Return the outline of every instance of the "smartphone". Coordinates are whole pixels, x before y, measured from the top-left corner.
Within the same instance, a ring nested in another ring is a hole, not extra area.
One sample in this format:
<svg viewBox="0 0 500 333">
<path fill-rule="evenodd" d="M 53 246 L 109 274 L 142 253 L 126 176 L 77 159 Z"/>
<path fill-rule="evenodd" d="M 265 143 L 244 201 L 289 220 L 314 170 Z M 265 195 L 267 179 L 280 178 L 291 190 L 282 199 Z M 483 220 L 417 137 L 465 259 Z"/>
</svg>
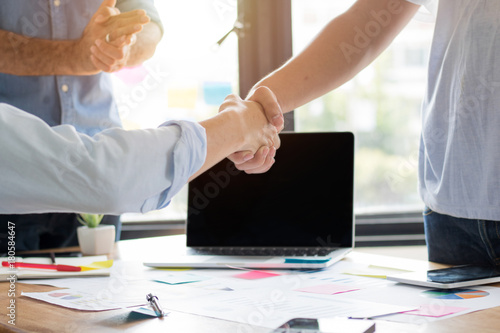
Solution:
<svg viewBox="0 0 500 333">
<path fill-rule="evenodd" d="M 322 318 L 318 319 L 308 318 L 295 318 L 288 321 L 272 332 L 273 333 L 370 333 L 375 332 L 375 323 L 369 320 L 364 320 L 344 318 Z"/>
</svg>

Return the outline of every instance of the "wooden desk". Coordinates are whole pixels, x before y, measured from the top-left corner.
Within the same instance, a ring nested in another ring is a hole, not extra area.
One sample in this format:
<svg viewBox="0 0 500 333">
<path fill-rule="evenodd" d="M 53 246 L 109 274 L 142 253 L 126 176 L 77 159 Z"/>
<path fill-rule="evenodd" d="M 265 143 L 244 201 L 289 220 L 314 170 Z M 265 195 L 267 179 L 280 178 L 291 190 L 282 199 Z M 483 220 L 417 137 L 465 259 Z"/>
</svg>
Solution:
<svg viewBox="0 0 500 333">
<path fill-rule="evenodd" d="M 139 319 L 131 316 L 129 309 L 116 310 L 97 312 L 86 312 L 68 309 L 20 296 L 21 292 L 48 291 L 58 289 L 53 287 L 16 283 L 16 300 L 15 326 L 8 324 L 8 301 L 9 283 L 3 281 L 0 285 L 0 332 L 69 332 L 73 333 L 88 332 L 176 332 L 189 333 L 212 332 L 216 333 L 232 332 L 267 333 L 271 330 L 264 328 L 247 326 L 227 321 L 172 311 L 166 318 Z M 448 319 L 421 325 L 404 324 L 381 321 L 376 322 L 377 332 L 399 333 L 403 332 L 414 333 L 428 332 L 435 333 L 498 332 L 500 325 L 500 307 L 498 307 Z M 183 237 L 173 236 L 118 242 L 112 258 L 141 262 L 146 258 L 151 259 L 153 253 L 175 252 L 179 245 L 183 244 Z M 350 254 L 348 260 L 359 262 L 367 262 L 380 265 L 389 262 L 400 261 L 410 265 L 427 266 L 426 262 L 367 253 L 365 248 Z M 389 248 L 388 252 L 397 252 L 397 248 Z M 416 252 L 423 253 L 422 248 L 415 248 Z M 379 253 L 385 250 L 377 249 Z"/>
</svg>

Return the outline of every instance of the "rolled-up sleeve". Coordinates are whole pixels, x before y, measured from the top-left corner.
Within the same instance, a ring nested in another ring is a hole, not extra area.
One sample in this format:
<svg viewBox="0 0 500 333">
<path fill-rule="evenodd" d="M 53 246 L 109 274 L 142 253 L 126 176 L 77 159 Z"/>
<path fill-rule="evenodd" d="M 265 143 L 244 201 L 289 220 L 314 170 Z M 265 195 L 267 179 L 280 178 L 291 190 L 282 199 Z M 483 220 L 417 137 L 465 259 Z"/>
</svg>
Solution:
<svg viewBox="0 0 500 333">
<path fill-rule="evenodd" d="M 195 123 L 180 121 L 171 121 L 161 125 L 164 127 L 178 126 L 180 133 L 179 138 L 176 142 L 169 159 L 167 160 L 168 165 L 166 169 L 166 179 L 170 179 L 172 183 L 169 188 L 163 191 L 159 194 L 147 200 L 140 211 L 144 212 L 166 207 L 173 196 L 180 191 L 187 182 L 190 176 L 200 169 L 206 157 L 206 138 L 204 128 Z"/>
<path fill-rule="evenodd" d="M 127 212 L 143 212 L 163 208 L 188 180 L 189 177 L 201 167 L 206 157 L 206 134 L 204 128 L 195 123 L 184 121 L 171 121 L 156 129 L 128 131 L 117 128 L 104 131 L 92 137 L 76 132 L 72 126 L 64 125 L 51 128 L 38 118 L 6 104 L 0 104 L 0 213 L 10 214 L 56 212 L 78 212 L 119 214 Z"/>
</svg>

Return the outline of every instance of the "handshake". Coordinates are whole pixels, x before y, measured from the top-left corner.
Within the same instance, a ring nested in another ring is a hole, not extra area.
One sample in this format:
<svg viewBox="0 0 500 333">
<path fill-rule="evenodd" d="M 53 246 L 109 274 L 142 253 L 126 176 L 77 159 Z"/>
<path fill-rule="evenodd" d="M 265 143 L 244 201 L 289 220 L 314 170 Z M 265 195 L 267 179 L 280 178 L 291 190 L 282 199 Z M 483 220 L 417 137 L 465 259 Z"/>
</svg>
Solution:
<svg viewBox="0 0 500 333">
<path fill-rule="evenodd" d="M 277 150 L 280 146 L 279 132 L 284 128 L 284 119 L 282 111 L 277 99 L 273 92 L 267 87 L 261 86 L 253 91 L 246 101 L 235 95 L 229 95 L 222 104 L 219 109 L 219 115 L 231 112 L 235 113 L 236 133 L 240 138 L 235 139 L 240 143 L 236 151 L 227 157 L 234 162 L 237 168 L 248 173 L 263 173 L 270 169 L 274 163 L 274 158 Z"/>
</svg>

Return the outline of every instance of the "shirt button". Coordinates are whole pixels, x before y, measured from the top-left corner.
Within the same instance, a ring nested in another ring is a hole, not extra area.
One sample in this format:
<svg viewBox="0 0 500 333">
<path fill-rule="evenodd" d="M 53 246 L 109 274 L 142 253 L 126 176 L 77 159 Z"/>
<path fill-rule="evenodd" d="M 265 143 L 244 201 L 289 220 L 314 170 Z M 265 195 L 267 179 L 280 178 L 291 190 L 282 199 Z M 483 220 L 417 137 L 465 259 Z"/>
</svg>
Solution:
<svg viewBox="0 0 500 333">
<path fill-rule="evenodd" d="M 54 5 L 57 7 L 59 7 L 61 3 L 60 0 L 54 0 Z"/>
<path fill-rule="evenodd" d="M 68 85 L 64 84 L 61 86 L 61 90 L 66 93 L 66 91 L 67 93 L 69 89 Z"/>
</svg>

